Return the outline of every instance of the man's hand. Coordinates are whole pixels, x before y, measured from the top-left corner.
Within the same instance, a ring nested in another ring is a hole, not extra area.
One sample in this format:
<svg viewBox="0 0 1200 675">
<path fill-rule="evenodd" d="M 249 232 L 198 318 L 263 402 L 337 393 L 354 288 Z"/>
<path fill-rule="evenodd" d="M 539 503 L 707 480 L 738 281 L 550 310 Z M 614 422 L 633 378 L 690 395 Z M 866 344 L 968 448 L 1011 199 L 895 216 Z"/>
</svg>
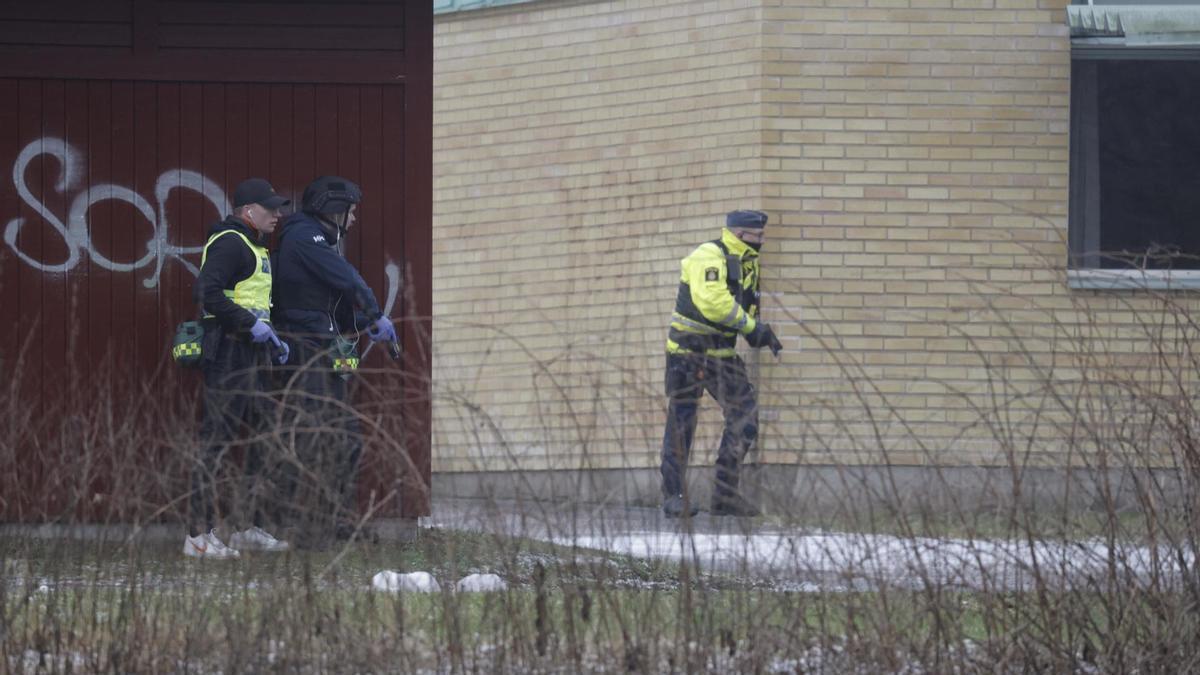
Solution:
<svg viewBox="0 0 1200 675">
<path fill-rule="evenodd" d="M 397 342 L 398 338 L 394 327 L 390 319 L 385 316 L 381 316 L 367 328 L 368 335 L 373 341 L 380 342 Z"/>
<path fill-rule="evenodd" d="M 282 365 L 286 364 L 290 356 L 290 347 L 286 342 L 276 339 L 275 344 L 277 348 L 277 354 L 276 359 L 278 364 Z"/>
<path fill-rule="evenodd" d="M 264 343 L 269 340 L 278 343 L 278 338 L 270 325 L 258 318 L 250 329 L 251 338 L 254 343 Z"/>
<path fill-rule="evenodd" d="M 745 336 L 747 343 L 752 347 L 758 348 L 767 347 L 771 350 L 773 355 L 777 356 L 782 349 L 782 344 L 778 339 L 770 325 L 760 321 L 751 332 Z"/>
<path fill-rule="evenodd" d="M 773 356 L 777 357 L 783 347 L 770 325 L 765 325 L 766 339 L 765 345 L 771 350 Z"/>
</svg>

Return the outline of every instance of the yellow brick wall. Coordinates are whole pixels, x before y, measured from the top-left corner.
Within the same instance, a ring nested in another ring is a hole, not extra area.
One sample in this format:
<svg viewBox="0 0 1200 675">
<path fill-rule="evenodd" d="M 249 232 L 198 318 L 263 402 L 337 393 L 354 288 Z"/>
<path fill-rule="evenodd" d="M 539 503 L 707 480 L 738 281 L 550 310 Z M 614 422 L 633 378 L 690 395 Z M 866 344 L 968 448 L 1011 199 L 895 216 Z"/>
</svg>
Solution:
<svg viewBox="0 0 1200 675">
<path fill-rule="evenodd" d="M 546 2 L 439 16 L 435 26 L 434 213 L 434 471 L 656 466 L 663 412 L 662 349 L 681 258 L 698 243 L 716 236 L 727 209 L 762 208 L 772 215 L 763 257 L 765 317 L 777 327 L 787 350 L 779 362 L 755 353 L 746 359 L 763 392 L 763 460 L 769 462 L 1001 463 L 1016 448 L 1051 463 L 1081 461 L 1064 450 L 1070 418 L 1061 394 L 1102 401 L 1105 390 L 1085 376 L 1092 369 L 1112 369 L 1136 381 L 1146 338 L 1140 320 L 1159 311 L 1159 300 L 1144 294 L 1069 291 L 1065 284 L 1069 58 L 1063 0 L 802 0 Z M 708 408 L 698 438 L 696 464 L 710 464 L 720 411 Z M 1194 299 L 1170 296 L 1189 311 Z"/>
<path fill-rule="evenodd" d="M 1068 450 L 1073 446 L 1092 449 L 1103 443 L 1092 424 L 1086 432 L 1070 422 L 1109 419 L 1116 391 L 1142 385 L 1129 353 L 1149 350 L 1139 319 L 1161 319 L 1163 299 L 1194 311 L 1191 297 L 1068 290 L 1065 279 L 1070 45 L 1064 17 L 1066 0 L 925 0 L 809 2 L 792 0 L 764 5 L 764 203 L 782 222 L 764 264 L 764 285 L 775 294 L 765 311 L 790 336 L 800 335 L 804 350 L 790 350 L 782 365 L 764 369 L 761 386 L 768 405 L 765 462 L 1005 463 L 1009 453 L 1027 452 L 1030 462 L 1083 462 Z M 1108 372 L 1121 386 L 1096 384 Z M 1090 401 L 1095 411 L 1076 412 L 1079 401 Z M 1170 344 L 1176 333 L 1168 329 L 1160 344 Z"/>
<path fill-rule="evenodd" d="M 978 422 L 1009 397 L 989 398 L 987 382 L 1012 380 L 1012 373 L 985 369 L 983 360 L 1007 350 L 1006 326 L 1022 320 L 1005 311 L 986 311 L 995 302 L 1034 312 L 1063 295 L 1067 191 L 1069 48 L 1062 1 L 1014 0 L 915 0 L 887 2 L 784 2 L 765 10 L 766 207 L 780 214 L 787 231 L 767 266 L 765 284 L 779 294 L 777 322 L 803 310 L 804 324 L 786 332 L 805 335 L 803 352 L 789 354 L 783 367 L 767 370 L 762 386 L 778 415 L 767 425 L 767 461 L 942 463 L 995 462 L 994 429 Z"/>
<path fill-rule="evenodd" d="M 752 3 L 648 0 L 637 2 L 538 2 L 507 9 L 439 16 L 435 30 L 434 304 L 435 342 L 434 470 L 491 468 L 559 468 L 650 466 L 660 429 L 662 348 L 681 256 L 719 229 L 718 213 L 761 202 L 763 137 L 762 10 Z"/>
</svg>

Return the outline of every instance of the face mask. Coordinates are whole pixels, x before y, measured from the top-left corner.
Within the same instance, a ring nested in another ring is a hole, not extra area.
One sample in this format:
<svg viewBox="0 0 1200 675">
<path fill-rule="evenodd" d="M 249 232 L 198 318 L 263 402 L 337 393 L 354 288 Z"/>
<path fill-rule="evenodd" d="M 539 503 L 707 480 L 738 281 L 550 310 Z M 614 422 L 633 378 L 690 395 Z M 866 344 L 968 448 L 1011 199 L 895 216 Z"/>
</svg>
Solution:
<svg viewBox="0 0 1200 675">
<path fill-rule="evenodd" d="M 750 248 L 757 252 L 761 250 L 762 242 L 754 243 L 749 241 L 741 236 L 744 234 L 749 235 L 751 231 L 738 230 L 733 232 L 734 236 L 740 241 Z"/>
</svg>

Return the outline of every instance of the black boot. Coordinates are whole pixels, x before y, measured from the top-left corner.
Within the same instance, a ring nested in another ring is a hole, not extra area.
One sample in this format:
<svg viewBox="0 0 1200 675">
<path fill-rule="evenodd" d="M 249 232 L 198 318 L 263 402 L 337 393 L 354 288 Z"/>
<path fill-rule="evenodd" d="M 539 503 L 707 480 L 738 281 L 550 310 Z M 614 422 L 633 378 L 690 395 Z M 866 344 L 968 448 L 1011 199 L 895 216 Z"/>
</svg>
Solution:
<svg viewBox="0 0 1200 675">
<path fill-rule="evenodd" d="M 684 512 L 684 500 L 682 495 L 673 495 L 665 498 L 662 506 L 664 514 L 669 518 L 678 518 L 682 516 Z M 694 503 L 688 503 L 688 514 L 693 517 L 697 515 L 699 511 L 699 506 Z"/>
<path fill-rule="evenodd" d="M 738 492 L 728 492 L 718 491 L 713 494 L 710 512 L 714 516 L 753 517 L 761 515 L 761 509 Z"/>
</svg>

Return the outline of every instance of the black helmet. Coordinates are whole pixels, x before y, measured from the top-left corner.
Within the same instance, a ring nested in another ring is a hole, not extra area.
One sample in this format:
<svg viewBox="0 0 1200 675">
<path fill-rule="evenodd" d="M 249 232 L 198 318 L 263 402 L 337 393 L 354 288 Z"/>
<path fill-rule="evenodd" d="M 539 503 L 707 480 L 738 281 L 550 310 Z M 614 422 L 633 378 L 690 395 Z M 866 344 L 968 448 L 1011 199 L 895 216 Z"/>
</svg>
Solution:
<svg viewBox="0 0 1200 675">
<path fill-rule="evenodd" d="M 344 213 L 353 205 L 362 202 L 362 192 L 359 186 L 350 180 L 336 176 L 322 176 L 314 180 L 305 188 L 302 198 L 302 210 L 307 213 L 329 215 L 336 215 Z"/>
</svg>

